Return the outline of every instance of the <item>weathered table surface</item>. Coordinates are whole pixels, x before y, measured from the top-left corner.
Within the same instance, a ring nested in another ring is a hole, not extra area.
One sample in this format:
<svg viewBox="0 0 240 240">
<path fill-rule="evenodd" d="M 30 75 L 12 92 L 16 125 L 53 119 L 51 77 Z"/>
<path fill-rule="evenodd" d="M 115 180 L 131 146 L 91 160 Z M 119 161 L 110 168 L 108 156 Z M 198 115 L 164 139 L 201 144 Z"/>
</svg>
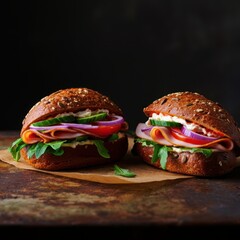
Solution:
<svg viewBox="0 0 240 240">
<path fill-rule="evenodd" d="M 0 161 L 0 226 L 6 234 L 28 232 L 29 239 L 37 234 L 42 238 L 48 229 L 48 237 L 52 233 L 55 237 L 58 232 L 62 237 L 68 231 L 77 233 L 84 237 L 89 237 L 96 233 L 101 240 L 101 233 L 105 238 L 109 235 L 114 239 L 118 238 L 141 239 L 153 236 L 172 236 L 176 233 L 180 236 L 210 236 L 209 234 L 223 236 L 224 233 L 229 237 L 240 225 L 240 168 L 235 169 L 232 173 L 227 176 L 215 179 L 194 178 L 164 182 L 146 183 L 142 184 L 112 185 L 103 184 L 62 177 L 26 170 L 22 170 Z M 0 132 L 0 150 L 8 147 L 10 143 L 18 137 L 18 132 Z"/>
</svg>

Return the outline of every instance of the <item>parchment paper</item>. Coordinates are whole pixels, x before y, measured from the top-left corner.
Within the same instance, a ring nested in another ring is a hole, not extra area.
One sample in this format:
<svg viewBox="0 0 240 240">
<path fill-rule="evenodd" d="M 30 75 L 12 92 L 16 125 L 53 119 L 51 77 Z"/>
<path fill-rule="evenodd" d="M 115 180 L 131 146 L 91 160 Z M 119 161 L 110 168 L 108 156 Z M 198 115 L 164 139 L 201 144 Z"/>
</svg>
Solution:
<svg viewBox="0 0 240 240">
<path fill-rule="evenodd" d="M 3 150 L 0 150 L 0 160 L 9 164 L 13 165 L 19 169 L 23 169 L 42 172 L 55 175 L 84 180 L 95 182 L 110 184 L 122 184 L 137 183 L 158 182 L 162 181 L 180 179 L 189 178 L 193 178 L 193 176 L 184 175 L 180 174 L 172 173 L 162 170 L 156 168 L 145 163 L 138 157 L 131 154 L 131 150 L 133 145 L 133 139 L 129 137 L 129 148 L 127 153 L 125 157 L 120 161 L 116 163 L 119 167 L 125 168 L 129 170 L 135 172 L 136 176 L 132 178 L 123 177 L 114 174 L 113 164 L 109 164 L 101 166 L 97 166 L 79 169 L 80 170 L 54 171 L 48 171 L 36 169 L 31 166 L 27 163 L 21 158 L 18 162 L 14 160 L 12 156 L 7 149 Z M 238 162 L 237 166 L 240 166 L 240 157 L 238 157 Z"/>
</svg>

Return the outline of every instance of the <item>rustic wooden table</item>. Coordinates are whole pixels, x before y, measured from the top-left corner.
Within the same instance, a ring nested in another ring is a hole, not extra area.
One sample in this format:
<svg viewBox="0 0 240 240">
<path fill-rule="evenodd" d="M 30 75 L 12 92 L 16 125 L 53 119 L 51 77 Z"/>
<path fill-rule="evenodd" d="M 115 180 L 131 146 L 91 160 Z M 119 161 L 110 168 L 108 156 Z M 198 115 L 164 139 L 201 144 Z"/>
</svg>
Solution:
<svg viewBox="0 0 240 240">
<path fill-rule="evenodd" d="M 68 237 L 70 233 L 78 235 L 80 239 L 93 237 L 96 233 L 98 238 L 113 239 L 160 239 L 161 236 L 170 238 L 176 236 L 205 238 L 211 236 L 229 236 L 236 233 L 240 227 L 240 168 L 235 169 L 232 173 L 227 176 L 215 179 L 194 178 L 164 182 L 146 183 L 142 184 L 112 185 L 103 184 L 55 176 L 38 172 L 19 169 L 0 160 L 0 231 L 8 236 L 17 234 L 34 239 L 42 239 L 46 236 L 64 236 Z M 0 132 L 0 149 L 6 149 L 18 136 L 18 132 Z"/>
</svg>

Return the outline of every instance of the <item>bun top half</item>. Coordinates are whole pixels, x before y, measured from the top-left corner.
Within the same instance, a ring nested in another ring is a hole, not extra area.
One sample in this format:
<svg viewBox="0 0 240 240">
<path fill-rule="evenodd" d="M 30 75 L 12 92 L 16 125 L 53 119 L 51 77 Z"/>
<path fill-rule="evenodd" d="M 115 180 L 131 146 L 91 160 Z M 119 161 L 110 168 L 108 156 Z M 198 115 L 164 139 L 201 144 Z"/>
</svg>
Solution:
<svg viewBox="0 0 240 240">
<path fill-rule="evenodd" d="M 116 104 L 108 97 L 98 92 L 88 88 L 68 88 L 66 89 L 59 90 L 43 98 L 32 107 L 27 114 L 22 122 L 22 126 L 21 133 L 25 131 L 32 123 L 43 120 L 48 118 L 53 117 L 59 114 L 71 112 L 76 112 L 87 109 L 93 110 L 102 109 L 107 109 L 111 113 L 118 115 L 123 116 L 123 112 L 121 108 Z"/>
<path fill-rule="evenodd" d="M 142 109 L 146 116 L 151 117 L 153 113 L 159 114 L 160 113 L 167 115 L 179 117 L 202 126 L 208 129 L 212 130 L 216 132 L 220 132 L 226 136 L 230 138 L 240 147 L 240 131 L 238 126 L 232 115 L 225 109 L 222 106 L 215 102 L 198 93 L 191 92 L 185 91 L 187 92 L 179 92 L 171 93 L 156 100 L 148 106 Z"/>
</svg>

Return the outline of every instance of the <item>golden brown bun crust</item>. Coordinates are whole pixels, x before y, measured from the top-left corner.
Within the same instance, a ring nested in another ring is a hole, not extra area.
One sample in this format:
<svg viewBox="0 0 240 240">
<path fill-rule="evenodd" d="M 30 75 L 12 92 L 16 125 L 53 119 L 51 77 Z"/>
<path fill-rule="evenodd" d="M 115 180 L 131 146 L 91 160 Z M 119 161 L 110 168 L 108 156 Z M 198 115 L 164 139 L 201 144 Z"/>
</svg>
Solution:
<svg viewBox="0 0 240 240">
<path fill-rule="evenodd" d="M 200 153 L 180 152 L 182 153 L 170 152 L 168 155 L 166 167 L 166 171 L 182 174 L 203 177 L 215 177 L 224 175 L 232 171 L 237 165 L 237 160 L 235 155 L 233 151 L 227 152 L 214 152 L 210 157 L 206 158 L 204 154 Z M 142 143 L 134 143 L 134 151 L 148 164 L 157 168 L 161 168 L 159 160 L 154 163 L 151 162 L 151 157 L 153 154 L 153 147 L 142 146 Z"/>
<path fill-rule="evenodd" d="M 111 157 L 109 158 L 105 158 L 99 155 L 96 146 L 91 144 L 85 145 L 79 145 L 75 148 L 67 147 L 63 148 L 65 153 L 61 156 L 55 156 L 51 154 L 47 153 L 42 155 L 39 159 L 36 159 L 35 156 L 29 159 L 27 157 L 27 153 L 26 148 L 21 149 L 21 155 L 26 162 L 35 168 L 45 170 L 53 170 L 51 171 L 70 169 L 79 169 L 85 167 L 101 165 L 116 162 L 121 160 L 127 152 L 128 148 L 128 140 L 127 135 L 113 142 L 105 142 L 105 146 L 108 150 Z"/>
<path fill-rule="evenodd" d="M 82 110 L 89 109 L 93 110 L 100 109 L 107 109 L 110 113 L 114 113 L 122 116 L 123 114 L 122 110 L 111 100 L 107 97 L 98 92 L 91 89 L 85 88 L 69 88 L 67 89 L 59 90 L 43 98 L 37 103 L 32 107 L 25 117 L 22 123 L 22 128 L 21 133 L 25 131 L 29 126 L 31 124 L 34 122 L 40 121 L 57 115 L 63 113 L 72 112 L 76 112 Z"/>
<path fill-rule="evenodd" d="M 218 104 L 197 93 L 187 92 L 175 92 L 162 97 L 155 101 L 142 110 L 149 117 L 154 113 L 160 113 L 168 115 L 175 116 L 194 122 L 202 126 L 212 130 L 216 132 L 221 132 L 226 136 L 230 138 L 240 147 L 240 131 L 236 123 L 231 114 Z"/>
</svg>

